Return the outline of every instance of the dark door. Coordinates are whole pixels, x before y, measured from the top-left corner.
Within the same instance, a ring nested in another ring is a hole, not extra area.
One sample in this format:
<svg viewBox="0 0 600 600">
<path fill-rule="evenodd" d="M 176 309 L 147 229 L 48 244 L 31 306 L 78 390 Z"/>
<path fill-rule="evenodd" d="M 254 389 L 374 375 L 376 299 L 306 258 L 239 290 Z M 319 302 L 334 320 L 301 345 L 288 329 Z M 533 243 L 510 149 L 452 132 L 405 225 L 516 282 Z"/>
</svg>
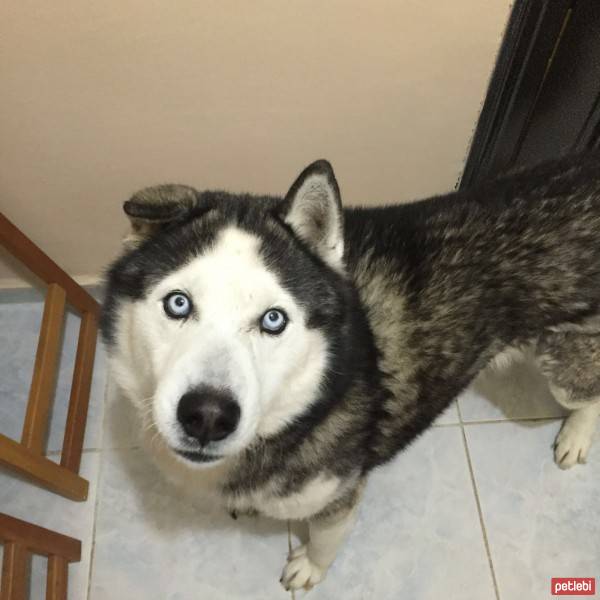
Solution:
<svg viewBox="0 0 600 600">
<path fill-rule="evenodd" d="M 480 180 L 516 165 L 531 164 L 573 152 L 600 146 L 600 0 L 520 0 L 515 3 L 461 182 L 461 187 L 466 187 Z"/>
</svg>

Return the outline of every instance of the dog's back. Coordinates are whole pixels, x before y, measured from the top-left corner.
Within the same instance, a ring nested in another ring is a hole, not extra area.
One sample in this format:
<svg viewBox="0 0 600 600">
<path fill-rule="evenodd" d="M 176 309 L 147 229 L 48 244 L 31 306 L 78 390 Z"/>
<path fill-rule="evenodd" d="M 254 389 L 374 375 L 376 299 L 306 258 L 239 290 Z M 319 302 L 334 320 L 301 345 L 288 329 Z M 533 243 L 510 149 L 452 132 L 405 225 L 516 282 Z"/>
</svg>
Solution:
<svg viewBox="0 0 600 600">
<path fill-rule="evenodd" d="M 454 193 L 410 204 L 373 209 L 346 210 L 346 237 L 349 267 L 361 282 L 366 263 L 378 266 L 372 270 L 376 277 L 383 267 L 390 270 L 415 309 L 425 311 L 428 316 L 458 312 L 464 316 L 481 317 L 482 305 L 491 311 L 490 318 L 507 320 L 506 341 L 564 321 L 576 321 L 597 313 L 600 300 L 600 154 L 595 153 L 545 164 L 539 167 L 506 175 L 472 190 Z"/>
<path fill-rule="evenodd" d="M 395 424 L 387 436 L 397 441 L 425 427 L 451 398 L 461 391 L 493 356 L 508 346 L 530 342 L 549 328 L 566 326 L 581 327 L 595 319 L 600 311 L 600 154 L 591 154 L 548 163 L 536 168 L 506 174 L 479 187 L 410 204 L 372 209 L 345 210 L 347 261 L 369 315 L 392 396 L 386 409 Z M 397 445 L 391 441 L 384 454 Z"/>
</svg>

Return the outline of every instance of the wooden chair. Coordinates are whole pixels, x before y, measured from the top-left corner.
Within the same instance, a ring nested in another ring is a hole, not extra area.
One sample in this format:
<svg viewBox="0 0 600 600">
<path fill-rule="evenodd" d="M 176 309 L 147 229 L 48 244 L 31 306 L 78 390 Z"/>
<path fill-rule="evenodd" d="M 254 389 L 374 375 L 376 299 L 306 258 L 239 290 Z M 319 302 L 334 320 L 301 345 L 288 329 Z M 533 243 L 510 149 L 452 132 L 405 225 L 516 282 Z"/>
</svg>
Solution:
<svg viewBox="0 0 600 600">
<path fill-rule="evenodd" d="M 48 286 L 25 419 L 20 442 L 0 434 L 0 464 L 45 487 L 72 500 L 83 501 L 87 498 L 89 484 L 79 473 L 88 408 L 98 328 L 99 305 L 94 299 L 4 216 L 0 212 L 0 243 Z M 30 553 L 48 555 L 47 600 L 66 600 L 68 562 L 80 561 L 80 542 L 62 535 L 0 513 L 0 542 L 4 542 L 4 553 L 0 591 L 0 600 L 25 600 L 27 573 Z M 44 454 L 54 389 L 66 303 L 82 314 L 60 464 L 50 461 Z"/>
<path fill-rule="evenodd" d="M 23 430 L 20 443 L 0 434 L 0 463 L 16 471 L 55 492 L 77 501 L 86 500 L 88 491 L 88 482 L 78 475 L 83 445 L 97 336 L 99 305 L 94 299 L 4 216 L 0 213 L 0 243 L 16 258 L 48 285 L 32 380 Z M 44 457 L 44 449 L 49 423 L 49 416 L 56 375 L 64 313 L 67 302 L 81 313 L 81 322 L 60 465 Z"/>
<path fill-rule="evenodd" d="M 28 565 L 31 554 L 38 554 L 48 557 L 48 562 L 46 588 L 46 600 L 67 600 L 68 564 L 72 562 L 79 562 L 81 555 L 81 542 L 74 539 L 11 517 L 0 512 L 0 542 L 4 542 L 4 554 L 2 566 L 2 576 L 0 582 L 0 600 L 25 600 L 28 587 L 27 583 Z"/>
</svg>

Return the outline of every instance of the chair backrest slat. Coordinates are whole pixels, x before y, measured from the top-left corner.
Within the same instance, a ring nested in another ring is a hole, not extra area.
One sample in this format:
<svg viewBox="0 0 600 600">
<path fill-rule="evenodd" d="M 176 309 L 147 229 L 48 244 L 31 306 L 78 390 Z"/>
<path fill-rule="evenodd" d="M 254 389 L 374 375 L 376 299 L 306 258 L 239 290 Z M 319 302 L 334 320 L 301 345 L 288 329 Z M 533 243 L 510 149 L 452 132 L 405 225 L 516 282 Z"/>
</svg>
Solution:
<svg viewBox="0 0 600 600">
<path fill-rule="evenodd" d="M 61 337 L 65 312 L 66 294 L 63 288 L 56 284 L 51 284 L 48 288 L 45 303 L 28 403 L 22 434 L 21 443 L 30 450 L 41 454 L 44 449 L 49 422 L 49 414 L 53 399 L 53 395 L 56 379 L 58 359 L 60 354 Z"/>
</svg>

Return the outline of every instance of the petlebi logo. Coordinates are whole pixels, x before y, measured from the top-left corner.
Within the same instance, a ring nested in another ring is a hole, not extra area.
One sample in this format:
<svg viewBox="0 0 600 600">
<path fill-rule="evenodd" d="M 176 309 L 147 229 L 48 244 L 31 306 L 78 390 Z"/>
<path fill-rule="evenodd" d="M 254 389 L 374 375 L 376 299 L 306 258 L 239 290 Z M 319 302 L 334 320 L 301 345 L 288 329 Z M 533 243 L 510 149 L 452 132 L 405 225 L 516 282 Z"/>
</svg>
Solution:
<svg viewBox="0 0 600 600">
<path fill-rule="evenodd" d="M 551 578 L 551 593 L 555 596 L 570 596 L 595 595 L 596 591 L 595 587 L 595 578 L 583 578 Z"/>
</svg>

